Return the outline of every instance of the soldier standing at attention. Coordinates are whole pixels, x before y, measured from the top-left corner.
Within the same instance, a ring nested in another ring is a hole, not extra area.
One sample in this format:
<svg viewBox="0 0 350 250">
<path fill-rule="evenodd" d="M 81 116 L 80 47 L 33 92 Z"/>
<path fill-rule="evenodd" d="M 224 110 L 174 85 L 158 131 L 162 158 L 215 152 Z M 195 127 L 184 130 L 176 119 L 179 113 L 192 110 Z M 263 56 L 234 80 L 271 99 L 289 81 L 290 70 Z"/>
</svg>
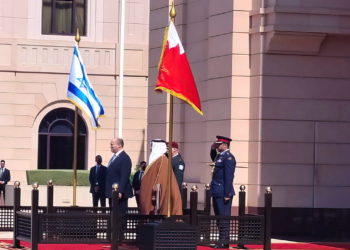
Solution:
<svg viewBox="0 0 350 250">
<path fill-rule="evenodd" d="M 212 159 L 215 163 L 215 167 L 213 173 L 211 184 L 211 193 L 213 204 L 214 211 L 215 215 L 222 216 L 231 216 L 232 199 L 235 194 L 233 187 L 233 182 L 236 163 L 235 157 L 231 153 L 229 150 L 229 147 L 231 139 L 226 137 L 221 136 L 217 136 L 217 141 L 212 145 L 210 155 Z M 223 220 L 218 223 L 220 235 L 220 243 L 214 247 L 219 248 L 229 248 L 229 221 Z"/>
</svg>

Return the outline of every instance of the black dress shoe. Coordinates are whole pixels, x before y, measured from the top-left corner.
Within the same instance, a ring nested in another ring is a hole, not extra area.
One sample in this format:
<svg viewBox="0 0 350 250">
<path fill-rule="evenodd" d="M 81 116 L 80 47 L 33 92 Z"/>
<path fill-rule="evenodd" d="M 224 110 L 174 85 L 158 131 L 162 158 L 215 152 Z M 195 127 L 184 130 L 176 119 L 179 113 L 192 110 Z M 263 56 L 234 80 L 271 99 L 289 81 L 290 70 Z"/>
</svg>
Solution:
<svg viewBox="0 0 350 250">
<path fill-rule="evenodd" d="M 213 247 L 213 248 L 218 249 L 228 249 L 229 248 L 229 244 L 215 244 Z"/>
</svg>

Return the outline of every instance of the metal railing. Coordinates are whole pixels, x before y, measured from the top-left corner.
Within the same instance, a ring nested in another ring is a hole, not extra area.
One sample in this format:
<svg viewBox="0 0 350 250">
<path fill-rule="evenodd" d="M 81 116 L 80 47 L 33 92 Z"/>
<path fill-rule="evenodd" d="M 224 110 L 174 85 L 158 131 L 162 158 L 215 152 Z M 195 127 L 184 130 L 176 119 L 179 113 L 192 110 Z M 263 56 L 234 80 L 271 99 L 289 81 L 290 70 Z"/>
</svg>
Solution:
<svg viewBox="0 0 350 250">
<path fill-rule="evenodd" d="M 81 243 L 110 243 L 113 249 L 118 249 L 118 244 L 122 242 L 137 244 L 141 238 L 140 231 L 141 226 L 145 225 L 171 221 L 170 226 L 185 225 L 192 229 L 188 232 L 188 237 L 195 237 L 194 241 L 199 245 L 222 244 L 237 244 L 240 248 L 247 244 L 263 244 L 265 250 L 271 249 L 271 216 L 272 194 L 270 189 L 266 188 L 265 199 L 265 215 L 259 215 L 245 214 L 245 187 L 241 186 L 239 194 L 239 216 L 218 216 L 210 215 L 210 189 L 206 186 L 205 193 L 205 204 L 203 210 L 197 210 L 198 195 L 196 186 L 191 188 L 190 195 L 190 208 L 186 207 L 188 197 L 182 194 L 184 215 L 167 217 L 160 215 L 139 215 L 137 208 L 129 208 L 125 215 L 120 214 L 118 207 L 118 192 L 115 188 L 112 193 L 112 208 L 90 207 L 53 207 L 53 185 L 48 185 L 48 202 L 46 207 L 38 207 L 39 192 L 37 186 L 33 185 L 31 207 L 20 207 L 20 190 L 19 185 L 15 185 L 13 207 L 0 207 L 0 224 L 9 229 L 12 223 L 10 218 L 14 219 L 14 247 L 20 247 L 20 240 L 32 242 L 30 247 L 34 250 L 38 249 L 38 244 Z M 161 230 L 156 231 L 162 237 L 184 237 L 183 226 L 181 230 L 163 234 Z M 183 186 L 183 194 L 187 191 L 187 186 Z M 11 216 L 3 220 L 2 214 Z"/>
</svg>

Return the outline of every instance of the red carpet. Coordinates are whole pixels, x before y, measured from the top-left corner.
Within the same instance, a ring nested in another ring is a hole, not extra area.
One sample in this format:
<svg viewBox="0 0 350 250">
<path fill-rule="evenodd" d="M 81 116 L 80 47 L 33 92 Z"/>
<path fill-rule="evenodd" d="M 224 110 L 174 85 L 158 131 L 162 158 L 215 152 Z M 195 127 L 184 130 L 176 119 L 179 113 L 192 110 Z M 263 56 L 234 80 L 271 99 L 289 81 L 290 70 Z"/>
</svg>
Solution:
<svg viewBox="0 0 350 250">
<path fill-rule="evenodd" d="M 320 250 L 350 250 L 350 243 L 326 243 L 273 243 L 271 248 L 276 250 L 281 249 L 297 250 L 297 249 Z M 39 244 L 39 250 L 92 250 L 106 250 L 110 249 L 110 245 L 106 244 Z M 0 243 L 0 249 L 12 249 L 12 240 L 2 240 Z M 134 246 L 128 245 L 121 245 L 118 249 L 125 250 L 138 250 L 138 248 Z M 246 245 L 245 247 L 248 249 L 263 249 L 263 245 Z M 21 241 L 21 246 L 26 247 L 20 249 L 24 250 L 30 250 L 30 243 Z M 214 250 L 210 247 L 198 246 L 196 250 Z M 235 245 L 232 245 L 230 249 L 234 249 Z"/>
<path fill-rule="evenodd" d="M 273 243 L 271 248 L 277 250 L 281 249 L 298 250 L 302 249 L 315 250 L 350 250 L 350 243 Z M 263 249 L 263 245 L 246 245 L 244 246 L 248 249 Z M 213 250 L 213 248 L 209 247 L 197 247 L 197 250 Z M 237 249 L 236 246 L 237 245 L 233 245 L 232 244 L 231 249 Z"/>
</svg>

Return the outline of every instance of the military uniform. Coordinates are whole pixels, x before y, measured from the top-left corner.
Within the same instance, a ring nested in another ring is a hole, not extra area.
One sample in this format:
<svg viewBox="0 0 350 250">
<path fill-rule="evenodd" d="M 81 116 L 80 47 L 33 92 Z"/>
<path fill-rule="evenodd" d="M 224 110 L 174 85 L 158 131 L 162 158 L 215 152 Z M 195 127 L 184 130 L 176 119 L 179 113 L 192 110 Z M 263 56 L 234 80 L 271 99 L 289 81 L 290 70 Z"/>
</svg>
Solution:
<svg viewBox="0 0 350 250">
<path fill-rule="evenodd" d="M 180 154 L 175 155 L 177 156 L 172 157 L 172 165 L 173 171 L 175 175 L 179 188 L 179 189 L 181 193 L 181 189 L 184 175 L 185 168 L 185 164 Z"/>
<path fill-rule="evenodd" d="M 213 202 L 213 206 L 215 215 L 220 216 L 231 216 L 232 199 L 235 194 L 233 187 L 233 182 L 235 169 L 236 165 L 236 161 L 234 157 L 230 152 L 228 148 L 231 140 L 230 138 L 219 136 L 217 136 L 217 141 L 212 146 L 211 150 L 210 155 L 212 159 L 215 163 L 211 184 L 211 194 Z M 218 244 L 215 245 L 214 248 L 229 248 L 230 234 L 230 221 L 226 219 L 220 219 L 217 221 L 217 225 L 219 232 L 219 239 Z M 221 143 L 225 143 L 228 147 L 221 147 Z M 221 153 L 216 153 L 218 149 Z M 225 198 L 230 198 L 226 200 Z"/>
<path fill-rule="evenodd" d="M 236 163 L 235 157 L 231 154 L 229 150 L 226 150 L 216 156 L 215 163 L 215 167 L 213 173 L 211 184 L 211 195 L 213 199 L 213 206 L 215 214 L 216 215 L 230 216 L 231 214 L 232 199 L 235 194 L 233 187 L 233 182 Z M 224 201 L 224 197 L 231 198 L 227 201 Z"/>
</svg>

